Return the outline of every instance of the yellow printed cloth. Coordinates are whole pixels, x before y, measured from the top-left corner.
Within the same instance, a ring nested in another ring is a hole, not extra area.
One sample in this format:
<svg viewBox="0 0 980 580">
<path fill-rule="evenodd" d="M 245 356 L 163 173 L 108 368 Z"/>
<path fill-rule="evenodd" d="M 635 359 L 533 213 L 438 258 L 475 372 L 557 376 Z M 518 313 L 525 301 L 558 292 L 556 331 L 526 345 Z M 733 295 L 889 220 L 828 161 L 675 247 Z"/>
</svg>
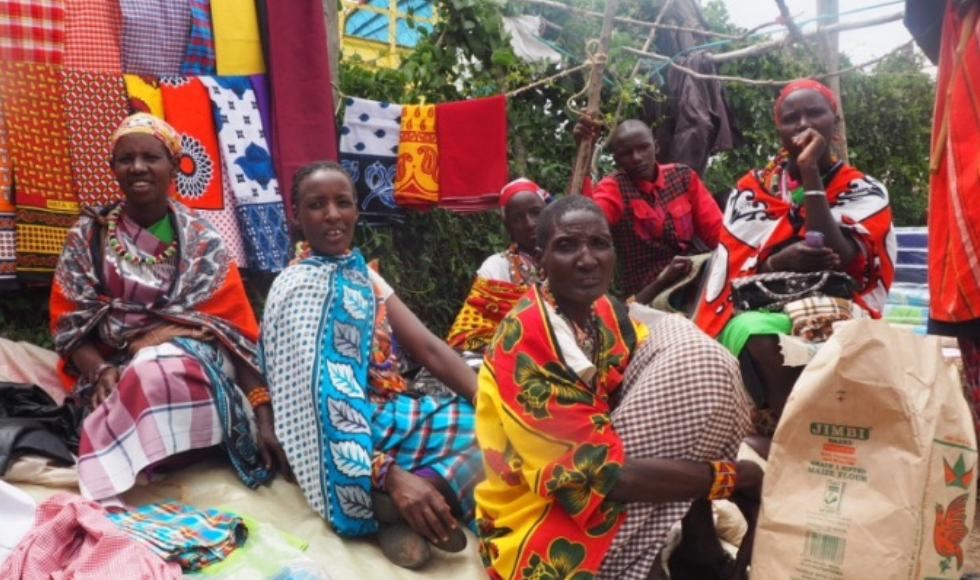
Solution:
<svg viewBox="0 0 980 580">
<path fill-rule="evenodd" d="M 0 62 L 0 84 L 4 89 L 4 108 L 14 170 L 17 225 L 17 273 L 49 273 L 54 271 L 68 229 L 78 214 L 78 202 L 71 176 L 67 120 L 61 82 L 61 68 L 52 66 L 24 63 Z"/>
<path fill-rule="evenodd" d="M 266 71 L 263 55 L 257 15 L 254 2 L 241 2 L 237 0 L 210 0 L 218 76 L 262 74 Z"/>
<path fill-rule="evenodd" d="M 439 197 L 438 147 L 436 129 L 436 112 L 435 105 L 404 105 L 402 111 L 401 130 L 399 142 L 394 196 L 398 205 L 404 207 L 424 207 L 438 204 Z"/>
<path fill-rule="evenodd" d="M 449 332 L 447 343 L 454 348 L 472 351 L 481 351 L 489 344 L 499 324 L 527 290 L 527 285 L 476 277 L 469 293 Z"/>
<path fill-rule="evenodd" d="M 151 114 L 162 119 L 165 119 L 163 100 L 157 77 L 142 75 L 128 74 L 124 75 L 127 93 L 129 97 L 129 113 L 143 112 Z"/>
</svg>

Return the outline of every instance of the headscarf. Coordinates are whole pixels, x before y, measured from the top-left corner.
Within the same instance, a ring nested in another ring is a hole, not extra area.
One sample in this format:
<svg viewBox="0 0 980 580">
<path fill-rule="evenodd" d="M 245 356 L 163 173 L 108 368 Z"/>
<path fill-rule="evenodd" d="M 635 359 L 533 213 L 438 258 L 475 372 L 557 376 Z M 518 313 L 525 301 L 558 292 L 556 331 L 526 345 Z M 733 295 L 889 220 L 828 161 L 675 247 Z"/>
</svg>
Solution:
<svg viewBox="0 0 980 580">
<path fill-rule="evenodd" d="M 503 187 L 500 193 L 499 200 L 499 204 L 501 215 L 505 216 L 505 208 L 507 204 L 516 194 L 527 191 L 535 194 L 546 204 L 552 202 L 552 197 L 549 193 L 534 182 L 526 178 L 519 178 L 510 182 Z"/>
<path fill-rule="evenodd" d="M 111 145 L 113 149 L 120 138 L 129 134 L 149 134 L 161 140 L 173 158 L 179 157 L 182 149 L 180 133 L 162 119 L 146 113 L 140 112 L 125 118 L 113 134 L 111 138 Z"/>
<path fill-rule="evenodd" d="M 813 79 L 798 79 L 787 84 L 780 93 L 775 102 L 774 109 L 774 115 L 777 125 L 780 121 L 780 115 L 779 111 L 782 103 L 788 95 L 798 90 L 815 90 L 825 97 L 829 103 L 832 111 L 836 114 L 838 113 L 838 104 L 835 96 L 832 90 L 823 84 Z"/>
</svg>

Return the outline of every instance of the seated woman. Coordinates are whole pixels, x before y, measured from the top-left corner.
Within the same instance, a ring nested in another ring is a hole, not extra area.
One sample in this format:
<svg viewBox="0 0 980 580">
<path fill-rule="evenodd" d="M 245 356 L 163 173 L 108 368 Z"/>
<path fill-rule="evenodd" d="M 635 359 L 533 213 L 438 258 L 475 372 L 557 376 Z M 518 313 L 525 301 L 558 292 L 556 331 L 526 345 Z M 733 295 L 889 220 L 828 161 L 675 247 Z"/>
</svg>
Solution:
<svg viewBox="0 0 980 580">
<path fill-rule="evenodd" d="M 538 282 L 538 265 L 534 256 L 536 247 L 535 230 L 538 216 L 552 197 L 537 184 L 525 178 L 519 178 L 505 185 L 499 197 L 501 215 L 511 242 L 508 248 L 487 258 L 478 270 L 470 292 L 449 333 L 446 343 L 455 348 L 467 351 L 482 352 L 490 341 L 499 323 L 531 285 Z"/>
<path fill-rule="evenodd" d="M 445 549 L 457 551 L 465 547 L 465 534 L 457 527 L 454 514 L 471 522 L 473 509 L 472 490 L 483 471 L 473 429 L 473 400 L 476 390 L 476 375 L 450 347 L 426 329 L 379 274 L 368 268 L 359 250 L 350 248 L 358 217 L 354 183 L 339 164 L 319 161 L 299 169 L 294 177 L 291 195 L 302 237 L 300 259 L 283 271 L 272 285 L 263 315 L 261 345 L 265 374 L 271 388 L 277 430 L 288 460 L 310 505 L 343 536 L 362 536 L 381 529 L 380 540 L 385 553 L 398 566 L 419 567 L 429 558 L 428 545 L 422 537 Z M 400 346 L 460 396 L 452 398 L 411 397 L 393 349 L 395 335 Z"/>
<path fill-rule="evenodd" d="M 800 80 L 786 86 L 775 103 L 775 123 L 784 148 L 764 169 L 751 171 L 740 180 L 730 198 L 724 217 L 724 228 L 694 321 L 708 334 L 715 337 L 740 359 L 747 386 L 758 408 L 769 408 L 777 420 L 803 367 L 785 365 L 778 336 L 791 333 L 793 326 L 790 316 L 781 312 L 748 311 L 734 316 L 730 285 L 734 279 L 767 272 L 814 272 L 838 270 L 849 274 L 857 283 L 852 299 L 858 308 L 877 318 L 893 278 L 896 248 L 887 191 L 881 183 L 837 159 L 831 149 L 840 120 L 834 95 L 827 87 L 813 80 Z M 804 241 L 807 232 L 821 232 L 825 243 L 813 248 Z"/>
<path fill-rule="evenodd" d="M 555 577 L 646 578 L 671 526 L 682 518 L 695 498 L 728 498 L 735 492 L 757 497 L 762 473 L 756 464 L 730 462 L 749 427 L 748 403 L 741 391 L 736 361 L 683 317 L 665 315 L 650 329 L 632 320 L 622 304 L 606 296 L 612 277 L 615 254 L 609 227 L 598 205 L 584 196 L 568 196 L 549 205 L 540 215 L 536 232 L 545 282 L 531 288 L 501 324 L 488 349 L 481 372 L 477 403 L 477 433 L 484 456 L 486 480 L 477 485 L 476 495 L 481 554 L 492 579 Z"/>
<path fill-rule="evenodd" d="M 238 271 L 216 229 L 168 196 L 180 151 L 181 136 L 165 122 L 148 114 L 137 114 L 125 119 L 112 138 L 111 167 L 123 194 L 123 200 L 96 211 L 87 210 L 70 231 L 56 269 L 50 302 L 51 326 L 55 347 L 62 359 L 63 378 L 79 398 L 90 403 L 94 411 L 83 422 L 78 461 L 79 489 L 88 499 L 108 499 L 130 488 L 141 470 L 178 453 L 224 443 L 239 476 L 252 488 L 266 481 L 276 464 L 285 467 L 284 457 L 273 432 L 272 410 L 257 367 L 257 325 Z M 257 426 L 256 442 L 250 432 L 249 402 L 254 409 Z"/>
</svg>

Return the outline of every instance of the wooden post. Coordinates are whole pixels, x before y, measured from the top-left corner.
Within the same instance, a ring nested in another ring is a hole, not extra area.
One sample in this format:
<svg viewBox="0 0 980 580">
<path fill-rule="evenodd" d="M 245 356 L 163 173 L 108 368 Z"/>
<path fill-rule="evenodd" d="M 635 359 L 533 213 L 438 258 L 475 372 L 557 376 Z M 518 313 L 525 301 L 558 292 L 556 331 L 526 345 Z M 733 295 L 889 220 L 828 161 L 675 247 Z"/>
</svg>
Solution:
<svg viewBox="0 0 980 580">
<path fill-rule="evenodd" d="M 339 85 L 340 30 L 339 27 L 338 4 L 337 0 L 322 0 L 326 32 L 328 57 L 329 66 L 330 70 L 331 82 L 335 88 L 332 92 L 334 101 L 333 105 L 335 110 L 339 102 L 340 94 L 336 89 Z"/>
<path fill-rule="evenodd" d="M 848 153 L 845 117 L 841 95 L 839 75 L 834 74 L 827 79 L 827 84 L 836 96 L 839 106 L 840 122 L 838 130 L 839 139 L 834 145 L 839 158 L 846 163 L 848 162 Z M 838 31 L 830 31 L 820 35 L 820 42 L 822 57 L 829 73 L 837 73 L 839 69 L 839 54 Z M 819 29 L 837 24 L 839 11 L 838 0 L 817 0 L 817 9 L 818 15 L 832 15 L 834 17 L 820 20 Z"/>
<path fill-rule="evenodd" d="M 588 170 L 594 143 L 587 138 L 580 143 L 575 160 L 569 192 L 573 194 L 580 194 L 586 171 Z M 591 117 L 598 117 L 604 70 L 604 63 L 600 61 L 593 65 L 589 79 L 589 90 L 586 114 Z M 618 0 L 607 0 L 604 14 L 599 43 L 598 55 L 607 56 L 616 9 L 618 4 Z"/>
</svg>

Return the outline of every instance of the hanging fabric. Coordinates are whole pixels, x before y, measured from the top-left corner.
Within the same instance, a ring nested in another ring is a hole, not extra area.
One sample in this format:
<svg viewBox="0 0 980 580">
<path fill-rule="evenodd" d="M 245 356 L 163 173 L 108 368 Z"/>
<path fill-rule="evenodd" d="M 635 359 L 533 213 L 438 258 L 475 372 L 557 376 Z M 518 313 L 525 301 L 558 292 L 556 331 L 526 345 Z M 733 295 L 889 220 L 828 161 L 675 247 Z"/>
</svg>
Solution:
<svg viewBox="0 0 980 580">
<path fill-rule="evenodd" d="M 217 61 L 217 74 L 222 76 L 258 74 L 266 71 L 255 4 L 250 1 L 244 2 L 237 0 L 210 0 Z M 287 0 L 299 4 L 299 0 Z M 322 12 L 320 18 L 321 25 L 323 20 Z"/>
<path fill-rule="evenodd" d="M 65 45 L 64 64 L 65 68 L 118 73 L 122 72 L 120 42 L 122 30 L 122 16 L 118 1 L 112 0 L 64 0 L 65 8 Z"/>
<path fill-rule="evenodd" d="M 394 195 L 394 182 L 396 175 L 397 159 L 402 105 L 357 98 L 345 98 L 344 126 L 341 130 L 339 153 L 341 162 L 353 179 L 357 192 L 361 221 L 367 226 L 401 225 L 405 219 L 404 211 L 397 206 Z"/>
<path fill-rule="evenodd" d="M 224 211 L 220 156 L 208 90 L 197 77 L 161 77 L 160 90 L 166 114 L 164 119 L 181 134 L 182 151 L 177 163 L 177 170 L 175 182 L 175 199 L 187 206 L 197 210 Z M 205 214 L 207 220 L 211 215 Z"/>
<path fill-rule="evenodd" d="M 421 209 L 439 203 L 439 152 L 436 128 L 436 116 L 435 105 L 404 105 L 401 118 L 401 129 L 398 147 L 398 160 L 395 187 L 395 197 L 399 206 Z"/>
<path fill-rule="evenodd" d="M 436 105 L 436 132 L 439 145 L 439 206 L 459 212 L 478 212 L 496 208 L 500 190 L 508 181 L 506 98 L 503 94 L 491 97 L 440 104 Z"/>
<path fill-rule="evenodd" d="M 274 151 L 273 144 L 272 111 L 272 103 L 268 75 L 264 74 L 256 74 L 249 77 L 252 86 L 254 91 L 259 112 L 262 122 L 262 132 L 270 152 Z M 287 197 L 289 194 L 288 190 L 284 190 Z"/>
<path fill-rule="evenodd" d="M 180 71 L 182 75 L 213 75 L 216 71 L 216 53 L 209 0 L 188 0 L 191 22 L 186 49 Z"/>
<path fill-rule="evenodd" d="M 129 113 L 144 112 L 165 119 L 163 102 L 157 77 L 149 75 L 144 76 L 127 74 L 124 78 L 129 98 Z"/>
<path fill-rule="evenodd" d="M 62 65 L 64 52 L 65 17 L 63 0 L 0 0 L 0 62 L 5 63 L 19 62 L 41 64 Z"/>
<path fill-rule="evenodd" d="M 0 95 L 0 288 L 16 284 L 16 253 L 15 248 L 16 234 L 15 209 L 13 191 L 11 156 L 4 112 L 4 104 Z"/>
<path fill-rule="evenodd" d="M 122 38 L 121 51 L 123 71 L 129 73 L 168 76 L 180 74 L 180 69 L 186 47 L 191 24 L 191 13 L 187 0 L 119 0 L 122 16 Z"/>
</svg>

